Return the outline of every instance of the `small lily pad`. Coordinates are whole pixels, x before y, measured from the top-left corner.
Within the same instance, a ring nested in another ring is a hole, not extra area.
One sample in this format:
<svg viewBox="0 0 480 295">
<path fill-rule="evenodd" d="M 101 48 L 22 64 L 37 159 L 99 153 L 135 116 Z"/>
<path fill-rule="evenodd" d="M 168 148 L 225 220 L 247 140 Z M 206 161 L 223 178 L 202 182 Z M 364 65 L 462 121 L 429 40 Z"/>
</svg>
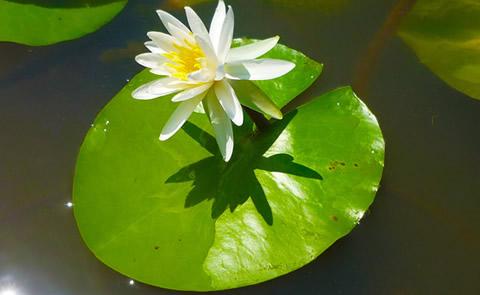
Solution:
<svg viewBox="0 0 480 295">
<path fill-rule="evenodd" d="M 78 38 L 95 31 L 107 23 L 112 19 L 123 9 L 128 0 L 76 0 L 61 2 L 53 1 L 9 0 L 0 0 L 0 41 L 6 41 L 35 46 L 48 45 L 64 41 Z"/>
<path fill-rule="evenodd" d="M 277 277 L 299 268 L 313 260 L 337 240 L 350 232 L 359 221 L 374 199 L 383 170 L 384 142 L 377 120 L 349 87 L 340 88 L 317 98 L 285 116 L 260 133 L 253 132 L 252 123 L 247 119 L 243 127 L 235 129 L 235 151 L 229 163 L 224 162 L 217 148 L 210 124 L 205 115 L 195 113 L 175 136 L 165 142 L 158 141 L 159 132 L 176 106 L 166 97 L 148 101 L 137 101 L 130 96 L 133 90 L 156 77 L 144 70 L 134 78 L 99 114 L 85 139 L 78 157 L 74 182 L 74 212 L 80 232 L 86 244 L 99 260 L 122 274 L 141 282 L 170 289 L 204 291 L 219 290 L 254 284 Z M 266 85 L 264 89 L 268 97 L 274 95 L 277 87 Z"/>
<path fill-rule="evenodd" d="M 399 32 L 400 37 L 414 50 L 421 62 L 452 87 L 473 98 L 480 99 L 480 42 L 478 38 L 480 31 L 480 5 L 479 1 L 463 0 L 419 0 L 404 21 Z"/>
</svg>

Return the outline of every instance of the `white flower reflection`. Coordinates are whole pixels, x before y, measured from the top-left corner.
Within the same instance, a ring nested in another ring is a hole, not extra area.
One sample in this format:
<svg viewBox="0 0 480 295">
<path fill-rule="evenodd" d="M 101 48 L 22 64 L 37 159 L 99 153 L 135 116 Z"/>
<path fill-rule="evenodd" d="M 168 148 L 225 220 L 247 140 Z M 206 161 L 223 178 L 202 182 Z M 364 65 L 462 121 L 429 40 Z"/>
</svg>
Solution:
<svg viewBox="0 0 480 295">
<path fill-rule="evenodd" d="M 15 282 L 12 276 L 8 275 L 7 275 L 0 278 L 0 295 L 26 295 L 26 293 L 22 292 L 18 285 Z"/>
<path fill-rule="evenodd" d="M 0 291 L 0 295 L 19 295 L 19 294 L 16 289 L 9 287 L 10 288 L 1 289 Z"/>
<path fill-rule="evenodd" d="M 17 288 L 13 282 L 9 281 L 5 282 L 0 282 L 0 295 L 21 295 L 18 288 Z"/>
</svg>

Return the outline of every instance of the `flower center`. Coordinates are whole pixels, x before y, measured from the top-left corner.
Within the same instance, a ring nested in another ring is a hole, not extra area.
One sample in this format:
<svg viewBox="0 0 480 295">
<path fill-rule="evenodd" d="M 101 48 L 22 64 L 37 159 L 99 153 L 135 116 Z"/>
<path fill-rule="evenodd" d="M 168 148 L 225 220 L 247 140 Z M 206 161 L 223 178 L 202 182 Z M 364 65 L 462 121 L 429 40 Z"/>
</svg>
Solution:
<svg viewBox="0 0 480 295">
<path fill-rule="evenodd" d="M 186 39 L 184 39 L 184 44 L 174 44 L 176 51 L 172 51 L 162 55 L 171 60 L 165 64 L 168 70 L 172 75 L 172 76 L 181 80 L 188 80 L 188 75 L 202 68 L 202 60 L 206 57 L 202 50 L 197 43 L 193 43 Z"/>
</svg>

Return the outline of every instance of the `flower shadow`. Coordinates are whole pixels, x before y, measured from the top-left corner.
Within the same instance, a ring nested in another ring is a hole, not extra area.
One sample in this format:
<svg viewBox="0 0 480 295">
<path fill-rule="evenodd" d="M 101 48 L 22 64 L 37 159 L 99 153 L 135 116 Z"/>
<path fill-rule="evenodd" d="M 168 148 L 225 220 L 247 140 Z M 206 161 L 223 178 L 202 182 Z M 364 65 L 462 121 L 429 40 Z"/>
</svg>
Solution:
<svg viewBox="0 0 480 295">
<path fill-rule="evenodd" d="M 255 174 L 256 169 L 272 172 L 279 172 L 319 180 L 323 180 L 322 176 L 314 170 L 295 162 L 293 156 L 286 154 L 277 154 L 267 157 L 263 155 L 270 148 L 297 112 L 292 112 L 282 120 L 272 124 L 270 128 L 258 134 L 245 137 L 236 143 L 236 151 L 233 158 L 228 163 L 224 162 L 217 148 L 215 138 L 205 131 L 190 122 L 186 122 L 182 129 L 194 140 L 213 155 L 182 168 L 167 179 L 166 183 L 179 183 L 193 181 L 191 190 L 186 197 L 185 208 L 194 206 L 204 201 L 213 199 L 211 217 L 217 219 L 228 207 L 232 213 L 239 206 L 251 198 L 257 210 L 267 224 L 273 225 L 273 214 L 263 189 Z"/>
</svg>

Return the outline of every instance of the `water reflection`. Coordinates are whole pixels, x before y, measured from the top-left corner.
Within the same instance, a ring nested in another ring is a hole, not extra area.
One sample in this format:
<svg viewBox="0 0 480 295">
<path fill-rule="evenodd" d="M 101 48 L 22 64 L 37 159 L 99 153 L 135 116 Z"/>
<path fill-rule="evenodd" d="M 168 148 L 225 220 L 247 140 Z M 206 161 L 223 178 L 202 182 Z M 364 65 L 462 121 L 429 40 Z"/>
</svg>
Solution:
<svg viewBox="0 0 480 295">
<path fill-rule="evenodd" d="M 0 276 L 0 295 L 20 295 L 18 289 L 18 288 L 15 283 L 12 275 L 4 275 Z M 0 271 L 3 270 L 1 269 L 2 265 L 0 263 Z M 1 250 L 0 253 L 1 255 Z"/>
<path fill-rule="evenodd" d="M 2 278 L 0 281 L 0 295 L 24 295 L 26 294 L 21 294 L 18 288 L 14 282 L 9 278 L 8 277 L 6 278 Z"/>
<path fill-rule="evenodd" d="M 16 289 L 12 288 L 6 288 L 2 290 L 0 290 L 0 295 L 20 295 L 17 291 Z"/>
<path fill-rule="evenodd" d="M 144 52 L 145 48 L 144 43 L 139 41 L 128 41 L 126 45 L 121 47 L 116 48 L 112 48 L 104 51 L 100 56 L 100 61 L 104 63 L 109 63 L 120 62 L 126 60 L 132 60 L 134 56 Z"/>
<path fill-rule="evenodd" d="M 213 0 L 167 0 L 165 3 L 163 8 L 166 9 L 182 9 L 184 8 L 182 7 L 195 5 L 208 2 L 217 2 Z"/>
<path fill-rule="evenodd" d="M 299 0 L 295 1 L 289 0 L 262 0 L 265 2 L 276 7 L 280 7 L 297 10 L 316 10 L 324 12 L 327 11 L 336 11 L 346 6 L 351 0 Z M 216 2 L 219 0 L 167 0 L 163 8 L 166 9 L 183 9 L 183 7 L 188 6 L 196 5 L 209 2 Z"/>
</svg>

